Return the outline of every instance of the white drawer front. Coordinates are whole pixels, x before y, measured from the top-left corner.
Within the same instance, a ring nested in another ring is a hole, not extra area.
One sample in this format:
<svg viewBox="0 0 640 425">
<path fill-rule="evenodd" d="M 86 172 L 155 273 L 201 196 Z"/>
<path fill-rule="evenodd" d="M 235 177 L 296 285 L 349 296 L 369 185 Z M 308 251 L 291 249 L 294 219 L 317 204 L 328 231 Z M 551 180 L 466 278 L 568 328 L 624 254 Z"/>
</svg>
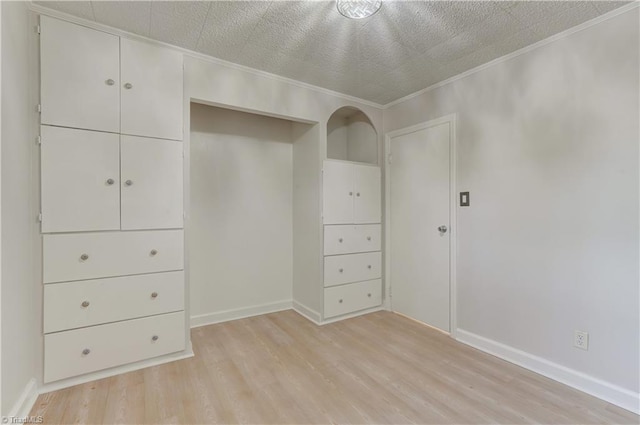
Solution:
<svg viewBox="0 0 640 425">
<path fill-rule="evenodd" d="M 366 253 L 342 255 L 325 257 L 324 262 L 324 286 L 326 287 L 348 283 L 376 279 L 381 277 L 381 252 L 373 252 L 371 253 Z"/>
<path fill-rule="evenodd" d="M 90 280 L 46 285 L 44 289 L 44 332 L 48 333 L 130 319 L 178 311 L 184 310 L 184 271 Z"/>
<path fill-rule="evenodd" d="M 376 224 L 374 225 L 333 225 L 324 227 L 324 255 L 335 255 L 353 253 L 379 251 L 381 250 L 381 225 Z"/>
<path fill-rule="evenodd" d="M 183 350 L 185 343 L 185 321 L 184 311 L 163 315 L 150 317 L 45 335 L 44 382 L 49 382 L 138 361 Z"/>
<path fill-rule="evenodd" d="M 183 230 L 167 230 L 163 231 L 96 233 L 43 235 L 43 267 L 44 283 L 61 282 L 106 277 L 179 270 L 183 269 Z"/>
<path fill-rule="evenodd" d="M 327 288 L 324 291 L 324 318 L 328 318 L 354 312 L 381 305 L 382 301 L 381 293 L 382 289 L 382 284 L 380 279 Z"/>
</svg>

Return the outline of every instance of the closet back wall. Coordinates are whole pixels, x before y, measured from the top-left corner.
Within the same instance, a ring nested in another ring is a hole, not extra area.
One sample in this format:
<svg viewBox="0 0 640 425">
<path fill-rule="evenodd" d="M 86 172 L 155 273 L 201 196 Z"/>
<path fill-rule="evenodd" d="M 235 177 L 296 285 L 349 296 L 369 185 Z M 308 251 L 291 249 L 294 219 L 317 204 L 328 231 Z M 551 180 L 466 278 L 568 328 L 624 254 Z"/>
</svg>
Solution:
<svg viewBox="0 0 640 425">
<path fill-rule="evenodd" d="M 191 104 L 191 192 L 189 234 L 191 321 L 193 326 L 211 323 L 259 311 L 290 308 L 292 292 L 292 124 L 285 120 L 197 104 Z"/>
</svg>

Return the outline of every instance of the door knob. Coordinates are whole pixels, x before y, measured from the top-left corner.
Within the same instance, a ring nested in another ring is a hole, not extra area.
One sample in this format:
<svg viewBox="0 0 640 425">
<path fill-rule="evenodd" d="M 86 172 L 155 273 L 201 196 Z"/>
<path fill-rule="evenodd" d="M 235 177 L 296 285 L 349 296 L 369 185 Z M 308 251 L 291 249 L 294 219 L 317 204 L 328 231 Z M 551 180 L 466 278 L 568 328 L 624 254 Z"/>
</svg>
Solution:
<svg viewBox="0 0 640 425">
<path fill-rule="evenodd" d="M 438 231 L 443 234 L 447 232 L 448 229 L 447 226 L 443 225 L 438 227 Z"/>
<path fill-rule="evenodd" d="M 132 87 L 133 87 L 131 83 L 125 83 L 124 86 L 125 89 L 132 89 Z"/>
<path fill-rule="evenodd" d="M 109 178 L 109 179 L 106 180 L 107 185 L 113 185 L 115 183 L 114 179 Z"/>
<path fill-rule="evenodd" d="M 107 79 L 105 82 L 107 85 L 112 86 L 116 83 L 115 82 L 113 79 Z"/>
<path fill-rule="evenodd" d="M 133 184 L 132 180 L 126 180 L 125 183 L 126 186 L 132 186 Z"/>
</svg>

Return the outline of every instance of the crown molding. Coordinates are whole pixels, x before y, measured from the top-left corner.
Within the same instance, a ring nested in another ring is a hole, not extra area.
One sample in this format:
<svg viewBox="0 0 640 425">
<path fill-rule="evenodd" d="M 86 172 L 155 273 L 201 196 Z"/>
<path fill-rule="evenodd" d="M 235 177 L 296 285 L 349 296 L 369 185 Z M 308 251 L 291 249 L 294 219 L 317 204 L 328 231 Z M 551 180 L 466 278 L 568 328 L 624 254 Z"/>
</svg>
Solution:
<svg viewBox="0 0 640 425">
<path fill-rule="evenodd" d="M 596 25 L 617 16 L 639 7 L 640 2 L 637 0 L 629 4 L 621 7 L 563 31 L 530 45 L 478 66 L 446 79 L 420 90 L 390 102 L 382 106 L 385 110 L 393 106 L 457 81 L 479 72 L 527 53 L 567 37 L 578 32 Z"/>
</svg>

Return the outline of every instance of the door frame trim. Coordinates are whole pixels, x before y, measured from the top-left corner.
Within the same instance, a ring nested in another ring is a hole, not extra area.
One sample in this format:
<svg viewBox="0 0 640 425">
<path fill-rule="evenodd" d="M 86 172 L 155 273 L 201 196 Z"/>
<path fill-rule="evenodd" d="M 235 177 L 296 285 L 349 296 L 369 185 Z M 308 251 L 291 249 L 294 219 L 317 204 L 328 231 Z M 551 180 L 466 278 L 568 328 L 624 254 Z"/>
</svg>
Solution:
<svg viewBox="0 0 640 425">
<path fill-rule="evenodd" d="M 450 336 L 456 339 L 457 323 L 457 279 L 456 275 L 457 265 L 457 198 L 456 194 L 457 186 L 456 178 L 457 172 L 457 113 L 452 113 L 439 118 L 427 121 L 411 126 L 385 133 L 384 158 L 384 183 L 385 187 L 384 198 L 385 209 L 384 224 L 384 261 L 385 293 L 384 307 L 392 312 L 392 303 L 389 296 L 392 285 L 390 270 L 391 262 L 391 237 L 390 220 L 391 214 L 390 195 L 390 175 L 388 171 L 392 164 L 389 163 L 389 156 L 391 152 L 391 139 L 397 137 L 446 123 L 450 126 L 450 150 L 449 154 L 450 164 L 449 176 L 450 182 L 449 188 L 450 206 L 449 218 L 450 222 L 450 254 L 449 271 L 450 305 L 449 309 L 450 321 Z"/>
</svg>

